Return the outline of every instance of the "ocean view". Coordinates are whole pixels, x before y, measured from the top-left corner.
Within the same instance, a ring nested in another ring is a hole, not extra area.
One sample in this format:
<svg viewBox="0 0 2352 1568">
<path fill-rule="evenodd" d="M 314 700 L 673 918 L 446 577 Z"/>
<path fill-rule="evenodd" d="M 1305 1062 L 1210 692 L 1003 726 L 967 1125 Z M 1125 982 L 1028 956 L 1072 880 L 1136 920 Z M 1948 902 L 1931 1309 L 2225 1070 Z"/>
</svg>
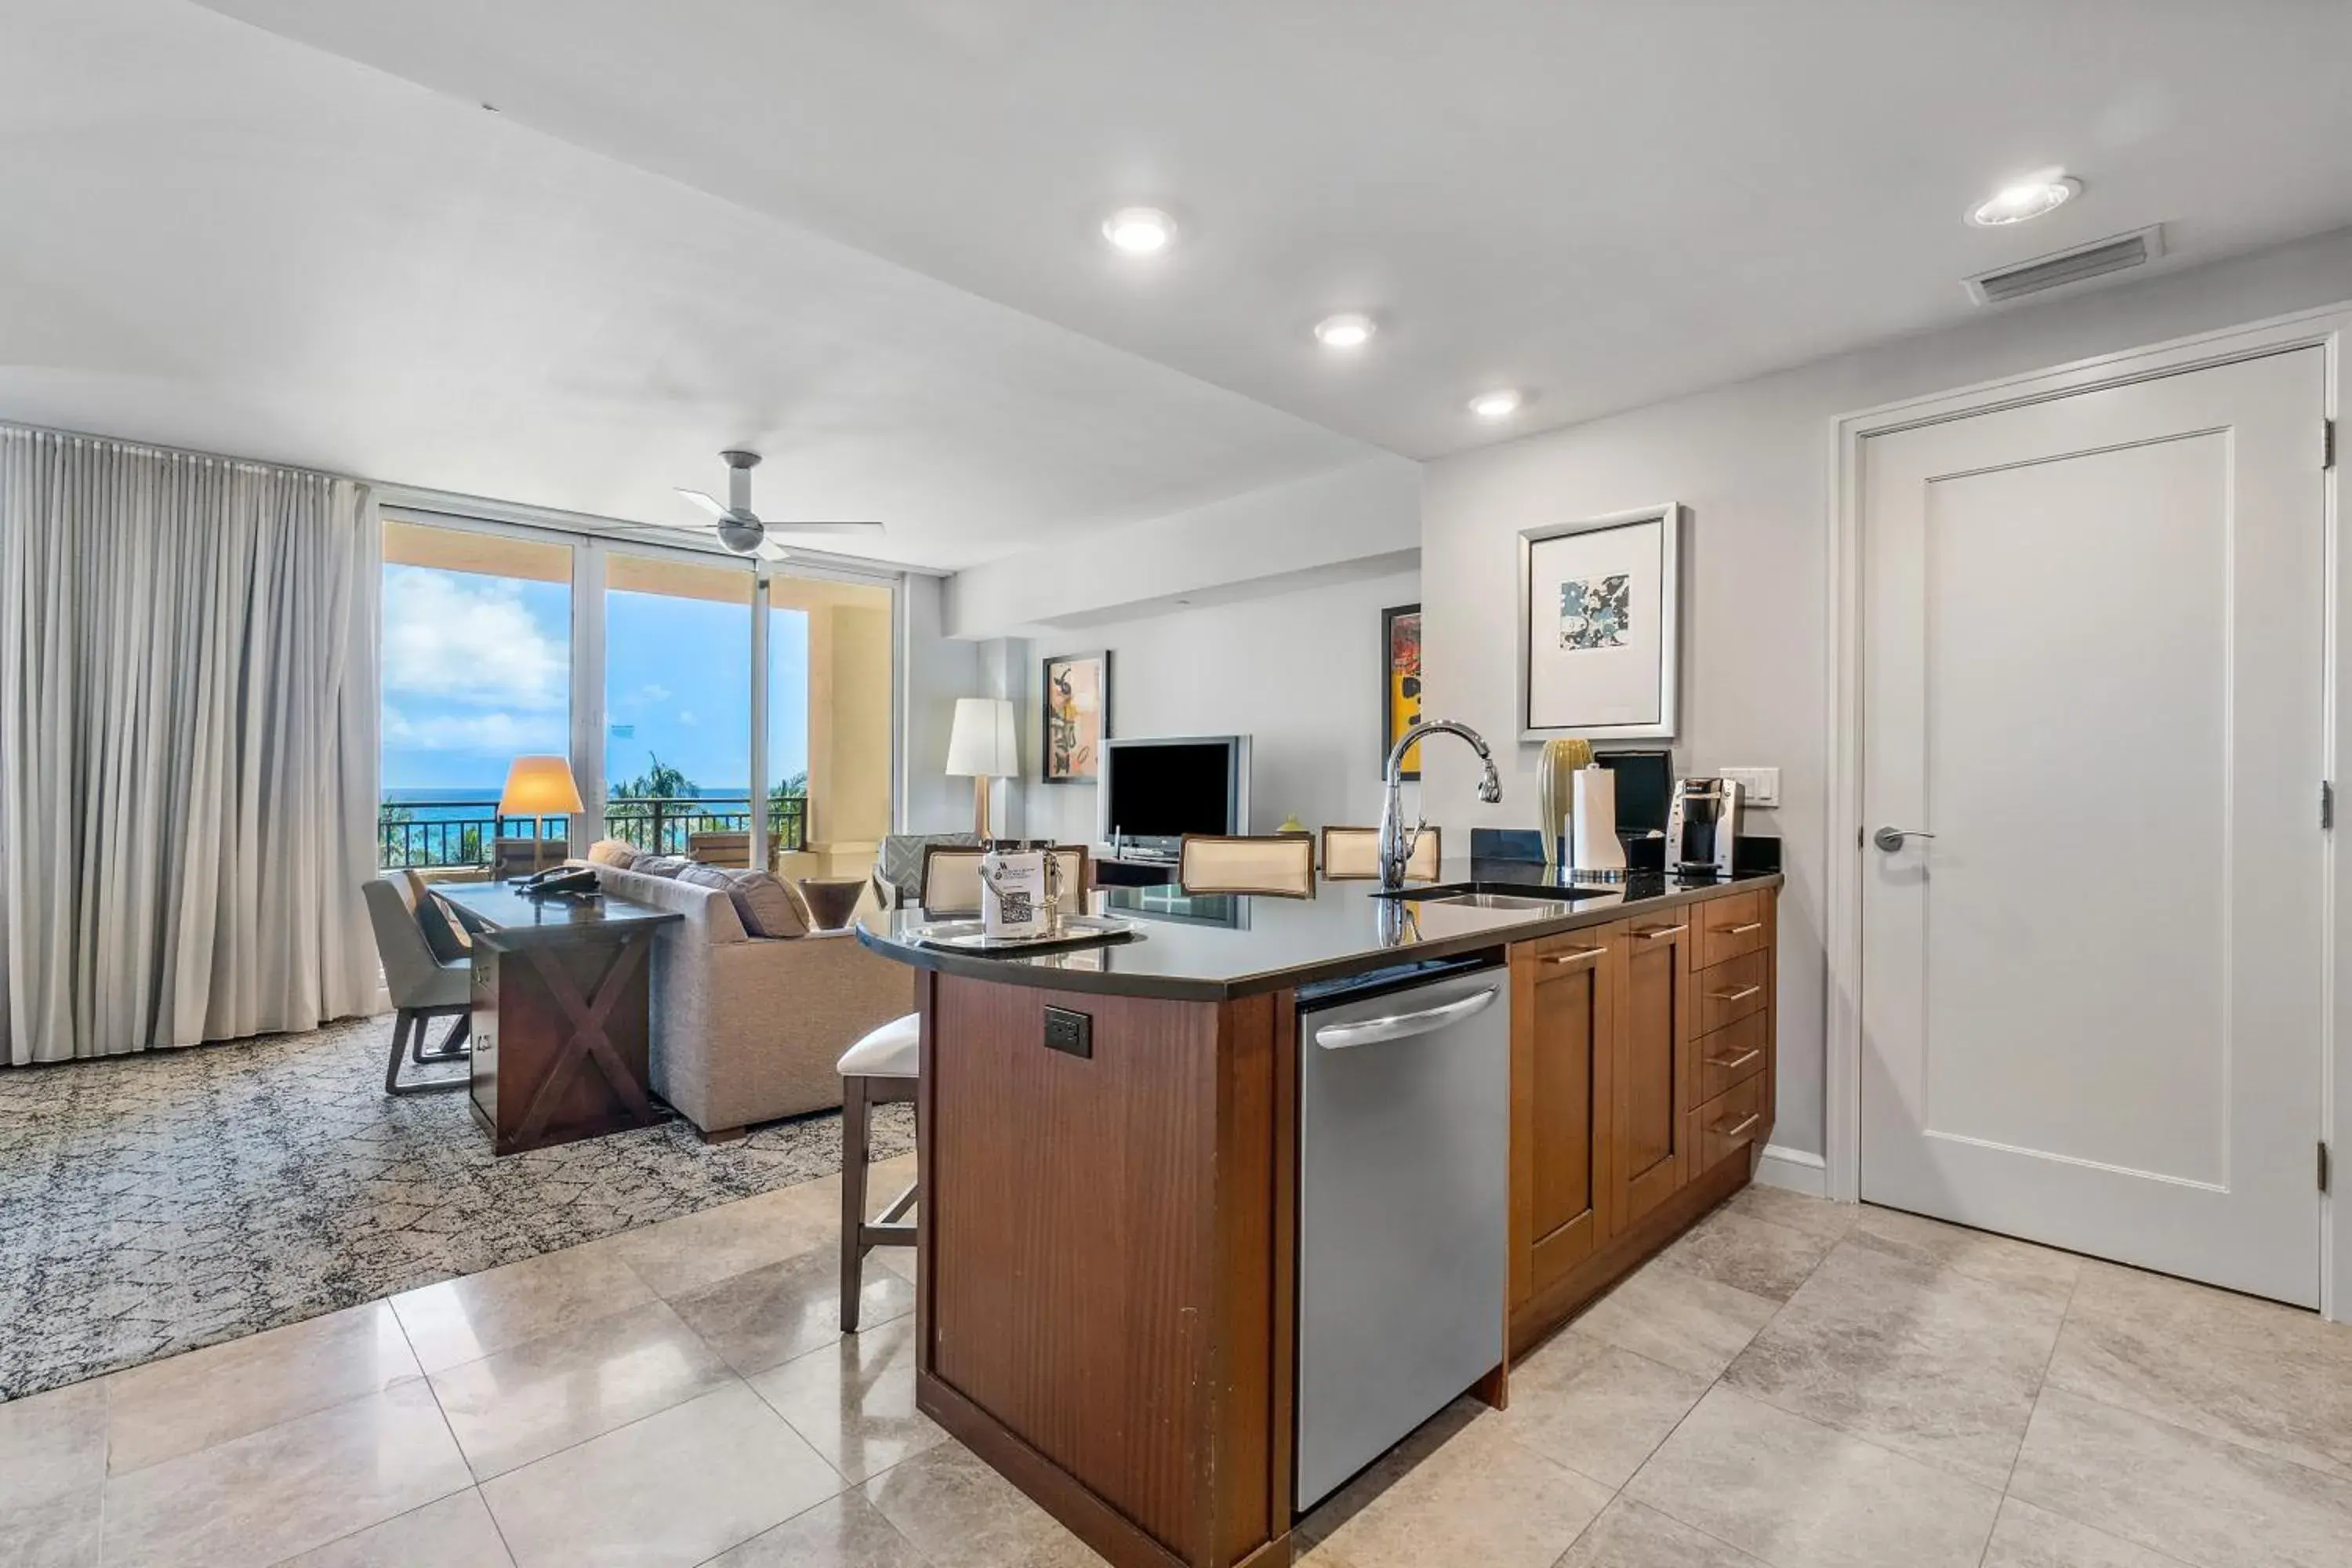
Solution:
<svg viewBox="0 0 2352 1568">
<path fill-rule="evenodd" d="M 494 782 L 473 787 L 389 788 L 380 792 L 383 806 L 405 810 L 408 822 L 477 820 L 494 815 L 503 784 Z M 703 801 L 741 808 L 749 802 L 747 786 L 730 788 L 700 788 L 687 790 L 671 798 L 683 801 Z"/>
</svg>

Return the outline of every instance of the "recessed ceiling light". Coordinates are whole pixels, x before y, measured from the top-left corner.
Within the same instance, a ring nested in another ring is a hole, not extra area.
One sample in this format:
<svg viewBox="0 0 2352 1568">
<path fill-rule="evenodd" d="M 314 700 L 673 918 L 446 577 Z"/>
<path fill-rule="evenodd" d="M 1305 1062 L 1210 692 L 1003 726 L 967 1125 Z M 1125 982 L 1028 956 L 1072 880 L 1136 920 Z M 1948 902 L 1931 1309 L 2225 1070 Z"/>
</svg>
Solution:
<svg viewBox="0 0 2352 1568">
<path fill-rule="evenodd" d="M 1173 217 L 1160 209 L 1139 206 L 1124 208 L 1111 215 L 1101 226 L 1104 237 L 1113 247 L 1126 254 L 1140 256 L 1155 254 L 1168 247 L 1176 237 L 1177 228 Z"/>
<path fill-rule="evenodd" d="M 1974 226 L 2004 226 L 2031 220 L 2052 212 L 2082 191 L 2081 181 L 2053 172 L 2035 174 L 2002 186 L 1992 197 L 1973 208 L 1968 215 L 1968 222 Z"/>
<path fill-rule="evenodd" d="M 1330 316 L 1317 323 L 1313 330 L 1317 339 L 1325 346 L 1337 349 L 1351 349 L 1362 346 L 1377 331 L 1377 324 L 1369 315 L 1354 312 L 1345 312 Z"/>
<path fill-rule="evenodd" d="M 1517 411 L 1523 401 L 1522 394 L 1517 390 L 1500 389 L 1481 394 L 1469 401 L 1468 407 L 1473 414 L 1483 419 L 1500 420 Z"/>
</svg>

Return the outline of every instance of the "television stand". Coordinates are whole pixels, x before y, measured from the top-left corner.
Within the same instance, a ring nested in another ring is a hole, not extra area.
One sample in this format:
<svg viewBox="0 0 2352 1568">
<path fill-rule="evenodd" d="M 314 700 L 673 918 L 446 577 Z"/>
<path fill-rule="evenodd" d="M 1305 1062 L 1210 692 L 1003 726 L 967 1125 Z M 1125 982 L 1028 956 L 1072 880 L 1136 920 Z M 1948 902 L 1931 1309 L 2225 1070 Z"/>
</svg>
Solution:
<svg viewBox="0 0 2352 1568">
<path fill-rule="evenodd" d="M 1147 887 L 1172 885 L 1179 881 L 1179 866 L 1176 860 L 1098 855 L 1092 858 L 1094 881 L 1100 886 Z"/>
</svg>

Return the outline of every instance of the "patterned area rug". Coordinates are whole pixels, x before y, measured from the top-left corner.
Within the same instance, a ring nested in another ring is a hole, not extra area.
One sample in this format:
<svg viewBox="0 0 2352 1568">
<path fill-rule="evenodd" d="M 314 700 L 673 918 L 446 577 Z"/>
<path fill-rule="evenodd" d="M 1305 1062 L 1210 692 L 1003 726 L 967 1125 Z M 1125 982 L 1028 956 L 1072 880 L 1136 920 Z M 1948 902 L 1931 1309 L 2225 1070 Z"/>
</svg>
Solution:
<svg viewBox="0 0 2352 1568">
<path fill-rule="evenodd" d="M 497 1161 L 458 1093 L 390 1100 L 380 1092 L 391 1017 L 341 1022 L 318 1031 L 125 1058 L 0 1071 L 0 1399 L 13 1398 L 828 1174 L 840 1168 L 837 1111 L 770 1124 L 733 1145 L 706 1148 L 684 1121 Z M 898 1104 L 876 1110 L 877 1158 L 911 1148 L 911 1108 Z"/>
</svg>

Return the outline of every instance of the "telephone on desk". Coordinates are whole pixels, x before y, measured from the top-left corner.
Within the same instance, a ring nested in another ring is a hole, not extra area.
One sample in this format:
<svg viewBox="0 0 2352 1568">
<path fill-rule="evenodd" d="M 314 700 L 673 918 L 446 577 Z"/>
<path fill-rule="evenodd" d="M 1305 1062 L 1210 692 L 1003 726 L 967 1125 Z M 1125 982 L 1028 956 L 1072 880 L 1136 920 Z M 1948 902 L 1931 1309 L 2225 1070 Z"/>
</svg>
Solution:
<svg viewBox="0 0 2352 1568">
<path fill-rule="evenodd" d="M 512 884 L 516 890 L 530 897 L 555 897 L 580 898 L 595 896 L 600 891 L 596 877 L 592 867 L 561 866 L 534 875 L 516 879 Z"/>
</svg>

